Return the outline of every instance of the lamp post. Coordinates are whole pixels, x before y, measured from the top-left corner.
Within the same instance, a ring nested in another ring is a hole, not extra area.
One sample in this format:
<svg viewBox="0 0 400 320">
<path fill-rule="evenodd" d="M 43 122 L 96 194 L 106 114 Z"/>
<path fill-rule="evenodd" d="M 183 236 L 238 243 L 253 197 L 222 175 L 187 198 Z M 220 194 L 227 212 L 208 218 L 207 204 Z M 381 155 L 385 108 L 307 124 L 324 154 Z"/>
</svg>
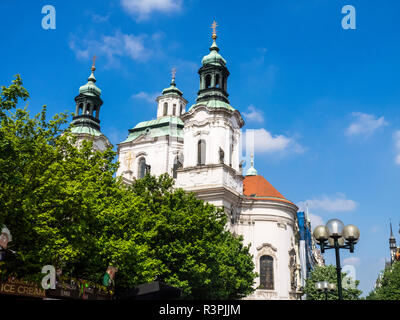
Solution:
<svg viewBox="0 0 400 320">
<path fill-rule="evenodd" d="M 6 253 L 8 245 L 8 243 L 12 241 L 11 233 L 10 232 L 6 226 L 2 226 L 0 234 L 0 261 L 3 261 L 5 258 Z"/>
<path fill-rule="evenodd" d="M 328 300 L 328 292 L 332 292 L 335 291 L 336 287 L 335 284 L 331 283 L 328 283 L 328 281 L 321 281 L 323 282 L 319 282 L 315 283 L 315 288 L 316 286 L 317 291 L 326 293 L 325 294 L 325 300 Z"/>
<path fill-rule="evenodd" d="M 325 226 L 320 225 L 315 228 L 313 234 L 317 242 L 321 248 L 321 253 L 325 253 L 325 250 L 331 249 L 335 249 L 336 262 L 337 280 L 338 296 L 339 300 L 343 300 L 342 293 L 341 273 L 340 256 L 340 249 L 348 249 L 352 254 L 354 251 L 354 246 L 358 241 L 360 236 L 360 232 L 358 228 L 354 225 L 350 225 L 344 226 L 343 222 L 337 219 L 330 219 Z"/>
</svg>

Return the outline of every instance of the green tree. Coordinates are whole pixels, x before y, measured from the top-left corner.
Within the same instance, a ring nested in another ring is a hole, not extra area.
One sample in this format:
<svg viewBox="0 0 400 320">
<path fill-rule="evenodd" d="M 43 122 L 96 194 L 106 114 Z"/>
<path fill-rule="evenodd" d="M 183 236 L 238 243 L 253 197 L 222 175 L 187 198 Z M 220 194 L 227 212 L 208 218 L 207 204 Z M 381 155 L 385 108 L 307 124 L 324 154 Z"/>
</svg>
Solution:
<svg viewBox="0 0 400 320">
<path fill-rule="evenodd" d="M 331 283 L 337 284 L 337 276 L 336 267 L 332 265 L 326 266 L 316 266 L 314 270 L 311 271 L 309 276 L 306 280 L 306 284 L 303 292 L 307 295 L 307 300 L 325 300 L 325 293 L 317 291 L 315 287 L 315 283 L 322 281 L 327 281 Z M 343 288 L 343 300 L 358 300 L 362 292 L 357 288 L 360 282 L 356 279 L 354 288 L 351 287 Z M 328 293 L 328 300 L 338 300 L 338 294 L 337 289 L 333 292 Z M 342 279 L 346 278 L 346 273 L 342 273 Z"/>
<path fill-rule="evenodd" d="M 151 213 L 140 219 L 140 223 L 137 227 L 139 233 L 148 237 L 145 242 L 151 246 L 155 258 L 160 259 L 160 267 L 156 278 L 178 287 L 183 288 L 184 296 L 191 298 L 214 299 L 234 299 L 248 295 L 253 291 L 252 287 L 255 276 L 253 263 L 249 251 L 249 247 L 243 246 L 241 237 L 234 237 L 230 232 L 225 230 L 227 218 L 223 210 L 215 207 L 196 198 L 193 193 L 187 193 L 180 189 L 173 190 L 173 180 L 166 173 L 158 178 L 148 175 L 134 183 L 132 187 L 135 194 L 140 195 L 149 206 Z"/>
<path fill-rule="evenodd" d="M 377 279 L 376 287 L 367 297 L 368 300 L 400 300 L 400 261 L 395 261 L 392 266 L 385 269 L 381 276 Z"/>
<path fill-rule="evenodd" d="M 26 108 L 17 108 L 19 101 L 28 99 L 29 94 L 22 86 L 22 79 L 18 75 L 9 88 L 3 87 L 0 96 L 0 225 L 6 224 L 14 237 L 9 247 L 16 253 L 7 256 L 7 268 L 20 277 L 33 280 L 40 280 L 42 266 L 50 264 L 62 269 L 64 275 L 85 279 L 99 283 L 108 265 L 112 264 L 118 267 L 115 286 L 125 288 L 159 279 L 183 289 L 184 297 L 217 299 L 240 298 L 250 293 L 255 276 L 253 263 L 247 247 L 243 246 L 241 238 L 237 238 L 225 230 L 226 217 L 222 210 L 196 199 L 194 195 L 173 187 L 173 181 L 167 174 L 157 178 L 149 176 L 139 180 L 131 187 L 126 186 L 114 175 L 119 164 L 114 162 L 116 153 L 109 149 L 103 152 L 93 150 L 91 142 L 85 140 L 78 149 L 74 136 L 64 128 L 67 121 L 68 114 L 55 115 L 50 121 L 46 117 L 46 107 L 37 115 L 31 118 Z"/>
<path fill-rule="evenodd" d="M 113 161 L 115 154 L 111 149 L 101 152 L 92 152 L 92 142 L 84 142 L 79 149 L 75 147 L 76 140 L 68 130 L 64 130 L 68 115 L 64 114 L 55 115 L 50 121 L 46 120 L 46 107 L 37 115 L 31 118 L 26 108 L 17 108 L 18 99 L 26 100 L 29 96 L 27 92 L 22 86 L 22 80 L 18 75 L 9 88 L 2 87 L 0 106 L 0 225 L 6 224 L 14 237 L 10 245 L 15 254 L 9 254 L 7 260 L 7 269 L 24 278 L 40 279 L 42 266 L 50 264 L 63 269 L 64 274 L 95 281 L 99 280 L 116 253 L 111 252 L 114 237 L 118 239 L 120 247 L 125 240 L 118 234 L 110 234 L 105 243 L 101 241 L 106 221 L 104 212 L 129 195 L 114 176 L 117 166 Z M 130 199 L 133 207 L 139 210 L 141 200 L 137 197 Z M 130 248 L 131 255 L 144 254 L 141 250 Z M 138 263 L 137 269 L 139 272 L 142 265 Z M 131 246 L 137 246 L 131 241 Z"/>
</svg>

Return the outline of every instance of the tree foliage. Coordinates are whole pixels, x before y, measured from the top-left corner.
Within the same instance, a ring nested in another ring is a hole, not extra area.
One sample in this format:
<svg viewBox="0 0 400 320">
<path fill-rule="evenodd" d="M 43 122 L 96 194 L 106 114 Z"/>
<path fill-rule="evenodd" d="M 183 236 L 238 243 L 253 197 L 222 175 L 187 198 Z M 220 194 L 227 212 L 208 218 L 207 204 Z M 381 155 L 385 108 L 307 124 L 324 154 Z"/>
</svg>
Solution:
<svg viewBox="0 0 400 320">
<path fill-rule="evenodd" d="M 68 130 L 64 130 L 68 114 L 59 114 L 47 121 L 45 106 L 37 116 L 31 117 L 26 108 L 17 108 L 18 102 L 28 98 L 29 94 L 22 86 L 22 80 L 18 75 L 9 88 L 3 87 L 0 97 L 0 225 L 6 225 L 13 236 L 10 248 L 16 253 L 7 255 L 7 268 L 21 278 L 40 280 L 42 266 L 49 264 L 61 269 L 64 275 L 100 283 L 102 276 L 110 263 L 117 266 L 116 285 L 120 288 L 127 288 L 157 279 L 181 288 L 185 298 L 233 299 L 242 297 L 252 292 L 254 266 L 248 248 L 242 245 L 242 238 L 237 238 L 225 230 L 226 217 L 222 210 L 195 198 L 194 194 L 173 188 L 173 180 L 167 174 L 157 178 L 149 175 L 137 181 L 130 187 L 125 186 L 115 175 L 119 163 L 114 162 L 116 154 L 111 148 L 103 152 L 93 150 L 91 141 L 84 141 L 78 148 L 75 137 Z"/>
<path fill-rule="evenodd" d="M 337 274 L 336 267 L 332 265 L 326 266 L 316 266 L 314 270 L 311 271 L 309 276 L 306 280 L 306 284 L 303 292 L 307 295 L 307 300 L 325 300 L 325 293 L 318 291 L 315 287 L 315 283 L 322 281 L 327 281 L 331 283 L 337 284 Z M 362 292 L 356 287 L 360 284 L 358 280 L 354 281 L 355 288 L 344 286 L 342 291 L 344 300 L 358 300 Z M 338 296 L 337 287 L 336 290 L 332 292 L 328 292 L 328 300 L 337 300 Z M 346 273 L 342 273 L 342 279 L 346 278 Z"/>
<path fill-rule="evenodd" d="M 173 180 L 165 173 L 158 178 L 148 175 L 143 179 L 137 180 L 133 187 L 134 193 L 141 196 L 149 206 L 150 213 L 141 219 L 141 224 L 137 226 L 139 233 L 144 234 L 148 237 L 145 242 L 151 246 L 155 258 L 159 258 L 159 265 L 157 278 L 171 284 L 184 289 L 185 296 L 208 299 L 232 299 L 241 297 L 252 292 L 251 288 L 255 276 L 253 272 L 254 266 L 248 248 L 243 246 L 241 238 L 235 238 L 230 232 L 225 230 L 227 219 L 222 209 L 218 209 L 213 206 L 195 198 L 194 193 L 186 193 L 181 189 L 173 190 Z"/>
<path fill-rule="evenodd" d="M 376 283 L 375 289 L 368 295 L 367 300 L 400 300 L 400 261 L 395 261 L 391 267 L 386 268 L 378 279 Z"/>
</svg>

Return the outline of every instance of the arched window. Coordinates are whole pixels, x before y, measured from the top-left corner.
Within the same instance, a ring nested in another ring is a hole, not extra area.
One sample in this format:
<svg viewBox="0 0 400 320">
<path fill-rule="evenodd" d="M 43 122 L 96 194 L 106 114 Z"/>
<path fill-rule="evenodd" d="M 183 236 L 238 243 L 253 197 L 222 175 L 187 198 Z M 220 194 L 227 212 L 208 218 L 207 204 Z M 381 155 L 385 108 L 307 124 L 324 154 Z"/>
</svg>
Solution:
<svg viewBox="0 0 400 320">
<path fill-rule="evenodd" d="M 173 114 L 175 117 L 176 113 L 176 104 L 173 104 Z"/>
<path fill-rule="evenodd" d="M 163 116 L 166 116 L 168 111 L 168 104 L 166 101 L 164 104 L 163 112 Z"/>
<path fill-rule="evenodd" d="M 198 165 L 205 165 L 206 153 L 206 142 L 203 140 L 199 140 L 198 143 Z"/>
<path fill-rule="evenodd" d="M 184 114 L 183 113 L 183 104 L 180 104 L 180 115 Z"/>
<path fill-rule="evenodd" d="M 89 102 L 87 105 L 85 114 L 88 114 L 86 115 L 90 114 L 90 111 L 91 105 Z"/>
<path fill-rule="evenodd" d="M 218 88 L 220 87 L 220 75 L 218 74 L 216 74 L 215 87 Z"/>
<path fill-rule="evenodd" d="M 139 179 L 144 177 L 146 173 L 146 161 L 144 157 L 142 157 L 139 159 L 138 166 L 138 177 Z"/>
<path fill-rule="evenodd" d="M 273 261 L 274 263 L 273 257 L 265 255 L 260 257 L 260 288 L 263 289 L 274 290 L 274 278 Z"/>
<path fill-rule="evenodd" d="M 84 113 L 83 112 L 83 104 L 82 102 L 79 106 L 79 110 L 77 115 Z"/>
<path fill-rule="evenodd" d="M 205 88 L 209 88 L 211 85 L 211 76 L 209 73 L 207 76 L 206 74 L 205 83 Z"/>
</svg>

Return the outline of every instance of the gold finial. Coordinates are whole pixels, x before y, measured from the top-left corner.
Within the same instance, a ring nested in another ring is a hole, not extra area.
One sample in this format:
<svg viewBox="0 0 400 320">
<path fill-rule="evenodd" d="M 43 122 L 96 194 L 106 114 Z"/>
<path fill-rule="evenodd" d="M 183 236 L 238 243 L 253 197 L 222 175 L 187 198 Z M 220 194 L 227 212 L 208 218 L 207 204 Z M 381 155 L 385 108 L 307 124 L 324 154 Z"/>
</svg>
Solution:
<svg viewBox="0 0 400 320">
<path fill-rule="evenodd" d="M 212 39 L 213 38 L 215 40 L 217 38 L 216 29 L 218 25 L 216 21 L 214 19 L 212 26 L 211 24 L 211 29 L 213 29 Z"/>
<path fill-rule="evenodd" d="M 172 77 L 172 81 L 174 82 L 175 81 L 176 71 L 177 71 L 175 67 L 173 67 L 171 71 Z"/>
<path fill-rule="evenodd" d="M 97 57 L 95 56 L 97 55 L 94 55 L 93 60 L 93 64 L 91 70 L 94 72 L 96 70 L 95 63 Z"/>
</svg>

